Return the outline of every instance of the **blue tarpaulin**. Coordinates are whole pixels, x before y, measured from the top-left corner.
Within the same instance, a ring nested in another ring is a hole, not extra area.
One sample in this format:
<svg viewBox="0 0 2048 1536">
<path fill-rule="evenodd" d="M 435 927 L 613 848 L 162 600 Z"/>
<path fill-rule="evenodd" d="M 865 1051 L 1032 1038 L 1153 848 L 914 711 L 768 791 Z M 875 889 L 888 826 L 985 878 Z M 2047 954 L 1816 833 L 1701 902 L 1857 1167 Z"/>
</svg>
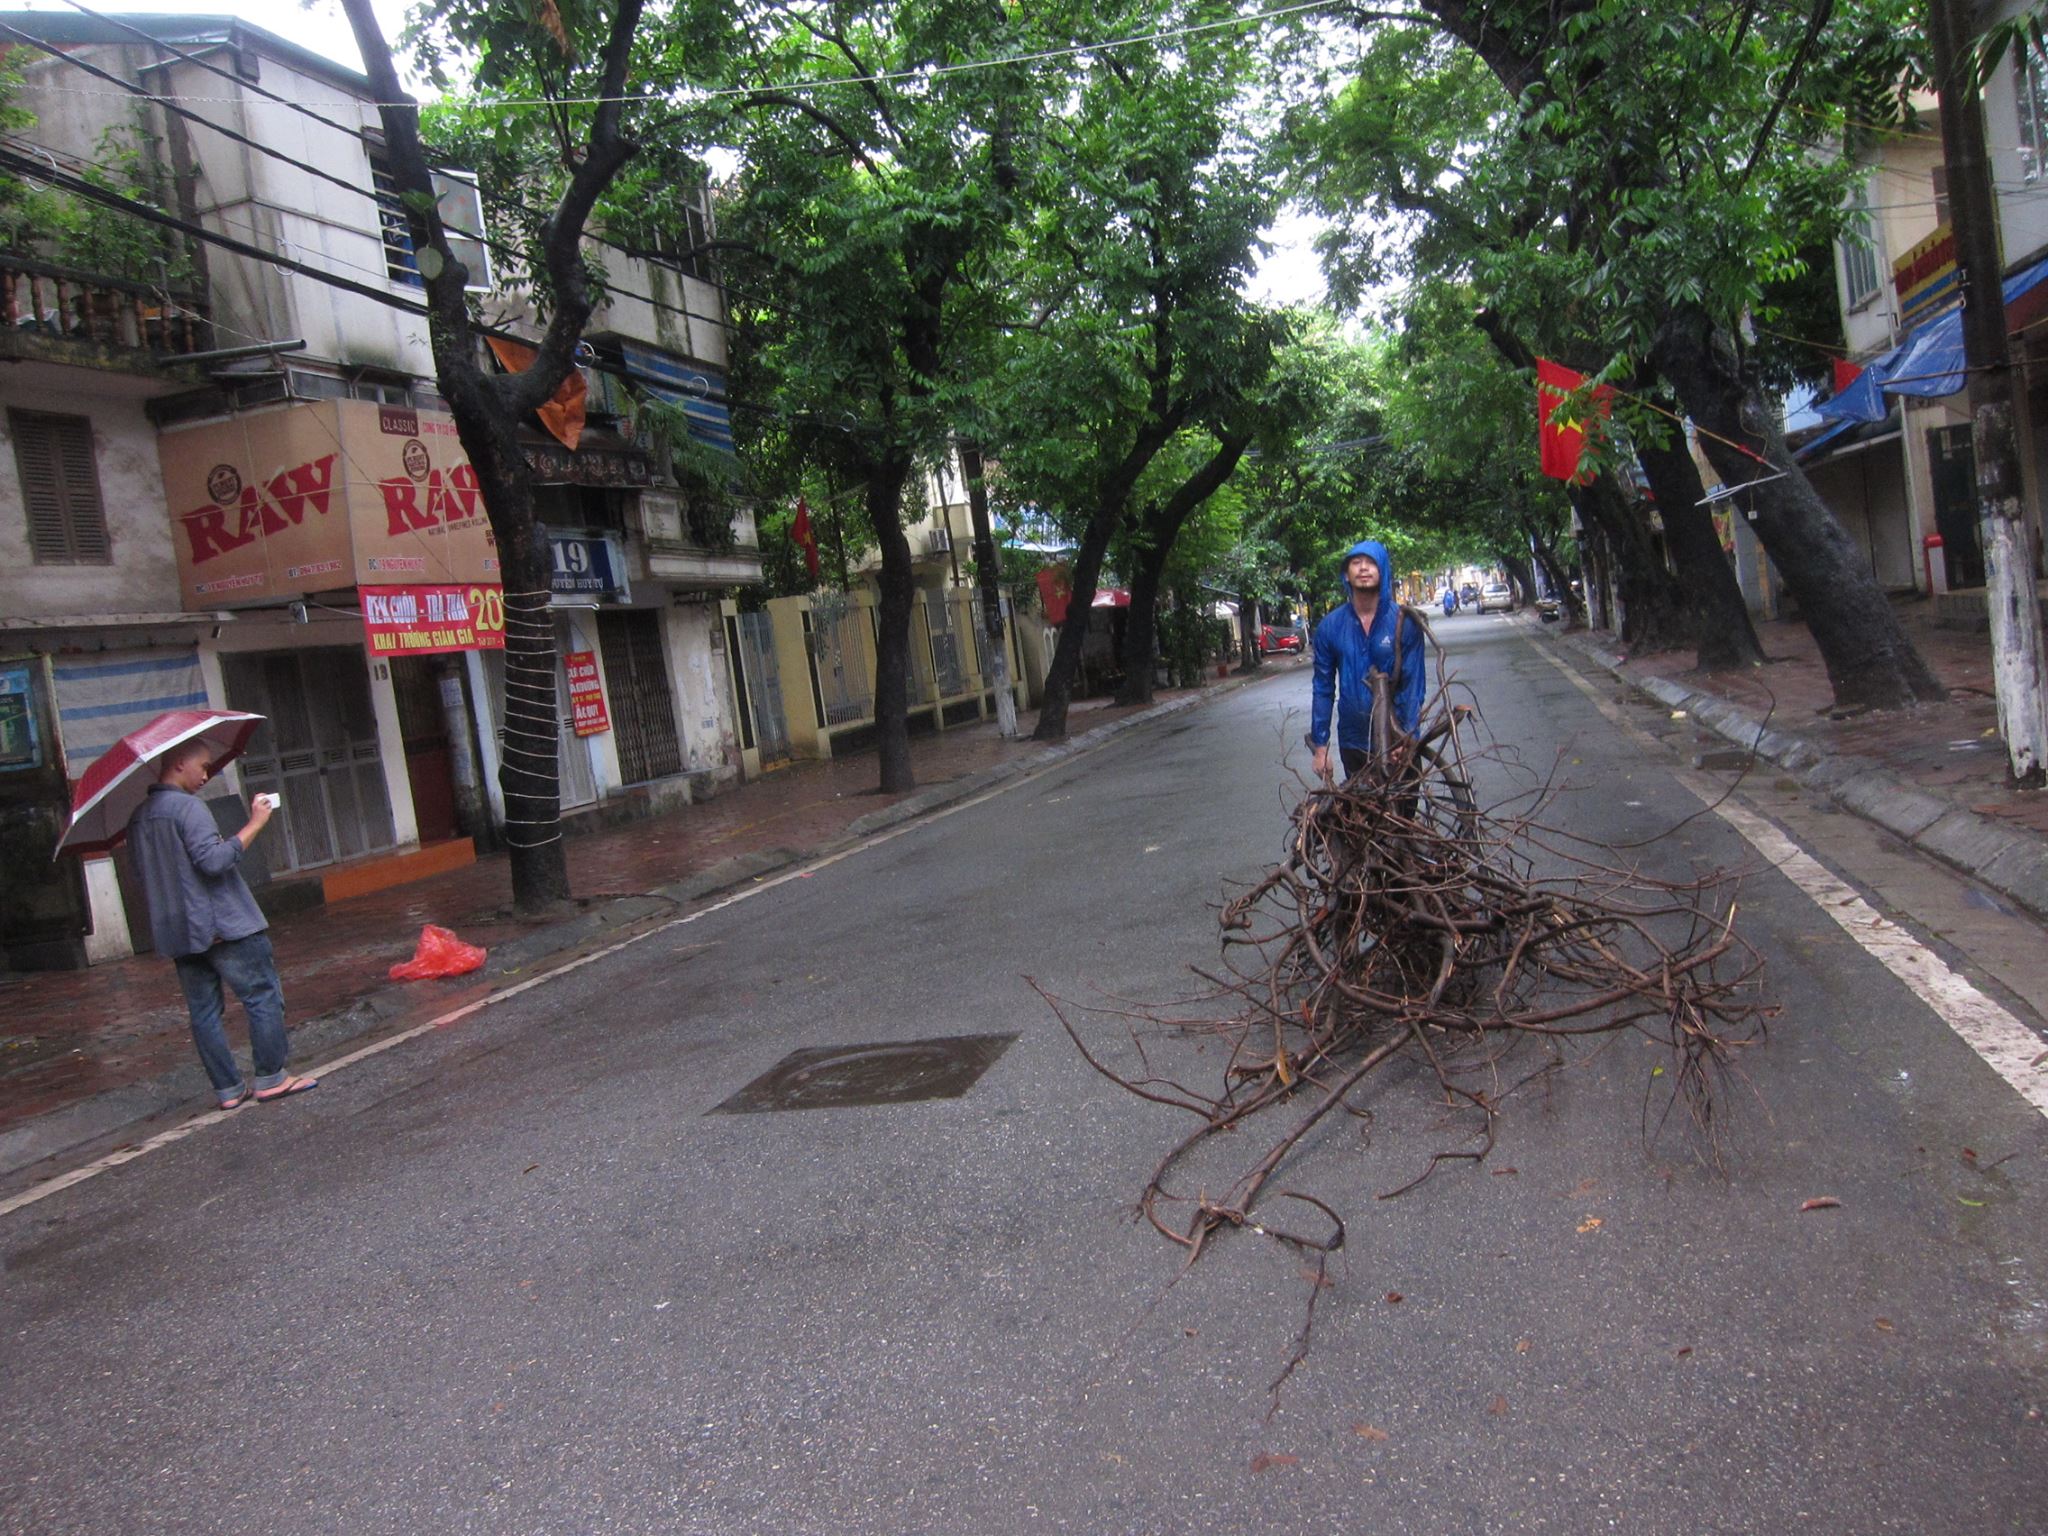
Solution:
<svg viewBox="0 0 2048 1536">
<path fill-rule="evenodd" d="M 1908 332 L 1901 344 L 1869 362 L 1853 385 L 1814 408 L 1821 417 L 1837 421 L 1881 421 L 1890 409 L 1884 395 L 1907 395 L 1924 398 L 1942 397 L 1961 392 L 1967 385 L 1960 308 L 1956 308 Z M 2005 305 L 2009 306 L 2048 278 L 2048 260 L 2043 260 L 2007 278 L 2002 285 Z M 1825 439 L 1816 439 L 1809 450 Z"/>
<path fill-rule="evenodd" d="M 683 407 L 691 437 L 726 454 L 735 452 L 724 376 L 665 353 L 623 342 L 622 355 L 628 375 L 650 395 L 665 402 Z"/>
</svg>

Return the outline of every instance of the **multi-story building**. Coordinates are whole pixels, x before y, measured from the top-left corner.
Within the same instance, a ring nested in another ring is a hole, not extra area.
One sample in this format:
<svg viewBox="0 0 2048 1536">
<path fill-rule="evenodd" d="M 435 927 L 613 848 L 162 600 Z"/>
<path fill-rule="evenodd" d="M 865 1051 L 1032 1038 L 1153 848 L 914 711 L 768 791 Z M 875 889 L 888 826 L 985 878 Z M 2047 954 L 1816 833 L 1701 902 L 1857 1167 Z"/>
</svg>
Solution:
<svg viewBox="0 0 2048 1536">
<path fill-rule="evenodd" d="M 411 245 L 396 201 L 366 78 L 233 17 L 64 16 L 36 11 L 0 18 L 45 46 L 12 50 L 29 125 L 0 139 L 16 168 L 33 163 L 4 231 L 0 392 L 0 716 L 21 720 L 0 766 L 0 819 L 12 873 L 40 845 L 41 885 L 0 898 L 0 940 L 18 965 L 118 956 L 147 938 L 123 894 L 123 860 L 48 860 L 54 802 L 108 743 L 161 709 L 198 703 L 256 711 L 269 720 L 223 793 L 283 792 L 280 835 L 261 840 L 273 899 L 314 899 L 465 860 L 503 818 L 496 782 L 503 680 L 497 560 L 475 480 L 438 393 Z M 723 298 L 708 265 L 680 238 L 666 257 L 644 241 L 603 249 L 607 300 L 587 327 L 581 398 L 522 426 L 554 555 L 562 798 L 569 820 L 676 802 L 740 772 L 719 593 L 762 578 L 751 513 L 719 491 L 678 485 L 648 417 L 661 404 L 691 438 L 729 452 Z M 490 318 L 499 365 L 516 368 L 539 328 L 494 225 L 510 222 L 457 170 L 442 176 L 443 210 Z M 234 244 L 212 243 L 79 194 L 85 178 Z"/>
<path fill-rule="evenodd" d="M 1850 360 L 1835 397 L 1818 408 L 1833 424 L 1801 450 L 1810 478 L 1866 552 L 1877 580 L 1894 591 L 1959 588 L 1950 605 L 1967 621 L 1971 603 L 1981 618 L 1983 582 L 1972 435 L 1961 349 L 1960 289 L 1935 99 L 1922 96 L 1918 126 L 1909 131 L 1863 130 L 1853 151 L 1870 171 L 1850 210 L 1850 230 L 1837 246 L 1837 282 Z M 2003 250 L 2008 329 L 2019 383 L 2016 418 L 2026 504 L 2039 548 L 2041 488 L 2048 473 L 2048 268 L 2048 60 L 2019 49 L 1985 82 L 1985 123 Z M 2003 0 L 1986 21 L 2019 12 L 2018 0 Z M 1927 547 L 1939 535 L 1938 556 Z"/>
</svg>

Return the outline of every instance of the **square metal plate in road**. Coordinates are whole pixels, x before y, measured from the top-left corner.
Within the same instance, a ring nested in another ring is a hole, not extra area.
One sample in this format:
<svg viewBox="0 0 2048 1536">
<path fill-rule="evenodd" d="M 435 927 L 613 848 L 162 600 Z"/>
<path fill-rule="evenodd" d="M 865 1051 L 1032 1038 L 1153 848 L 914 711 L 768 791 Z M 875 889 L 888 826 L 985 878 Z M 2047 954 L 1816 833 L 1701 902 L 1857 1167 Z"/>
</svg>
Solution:
<svg viewBox="0 0 2048 1536">
<path fill-rule="evenodd" d="M 840 1107 L 865 1107 L 962 1096 L 1002 1055 L 1018 1035 L 1007 1033 L 853 1045 L 805 1048 L 793 1052 L 709 1112 L 733 1114 Z"/>
</svg>

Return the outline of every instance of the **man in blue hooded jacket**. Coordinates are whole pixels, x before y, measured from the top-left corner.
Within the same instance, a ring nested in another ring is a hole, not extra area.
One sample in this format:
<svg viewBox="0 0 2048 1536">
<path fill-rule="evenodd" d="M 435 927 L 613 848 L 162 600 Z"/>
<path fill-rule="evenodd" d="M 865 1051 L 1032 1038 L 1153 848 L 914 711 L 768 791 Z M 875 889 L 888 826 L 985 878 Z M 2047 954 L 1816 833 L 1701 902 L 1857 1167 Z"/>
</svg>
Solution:
<svg viewBox="0 0 2048 1536">
<path fill-rule="evenodd" d="M 1383 545 L 1363 539 L 1346 551 L 1343 564 L 1344 588 L 1348 600 L 1321 619 L 1312 636 L 1313 682 L 1311 727 L 1307 740 L 1314 751 L 1313 768 L 1321 778 L 1330 779 L 1329 751 L 1333 702 L 1342 767 L 1347 778 L 1363 766 L 1372 747 L 1370 672 L 1378 671 L 1390 678 L 1392 718 L 1400 732 L 1414 733 L 1427 683 L 1423 626 L 1412 618 L 1404 620 L 1391 592 L 1389 557 Z"/>
</svg>

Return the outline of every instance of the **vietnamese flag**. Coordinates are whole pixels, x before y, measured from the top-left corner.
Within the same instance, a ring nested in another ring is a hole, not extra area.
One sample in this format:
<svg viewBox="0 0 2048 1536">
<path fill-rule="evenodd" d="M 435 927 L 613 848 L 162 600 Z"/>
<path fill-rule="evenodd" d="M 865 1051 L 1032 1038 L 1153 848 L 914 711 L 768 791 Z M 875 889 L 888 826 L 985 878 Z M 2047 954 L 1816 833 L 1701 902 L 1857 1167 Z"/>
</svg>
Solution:
<svg viewBox="0 0 2048 1536">
<path fill-rule="evenodd" d="M 1558 420 L 1558 412 L 1568 394 L 1584 386 L 1584 375 L 1546 359 L 1537 359 L 1539 422 L 1539 455 L 1542 474 L 1572 483 L 1583 483 L 1592 476 L 1580 469 L 1586 423 L 1568 418 Z M 1609 386 L 1599 386 L 1592 395 L 1598 416 L 1605 419 L 1610 413 L 1614 392 Z"/>
<path fill-rule="evenodd" d="M 819 575 L 819 557 L 816 539 L 811 523 L 806 501 L 800 496 L 797 506 L 795 518 L 790 529 L 790 538 L 803 553 L 809 577 L 815 582 Z"/>
</svg>

